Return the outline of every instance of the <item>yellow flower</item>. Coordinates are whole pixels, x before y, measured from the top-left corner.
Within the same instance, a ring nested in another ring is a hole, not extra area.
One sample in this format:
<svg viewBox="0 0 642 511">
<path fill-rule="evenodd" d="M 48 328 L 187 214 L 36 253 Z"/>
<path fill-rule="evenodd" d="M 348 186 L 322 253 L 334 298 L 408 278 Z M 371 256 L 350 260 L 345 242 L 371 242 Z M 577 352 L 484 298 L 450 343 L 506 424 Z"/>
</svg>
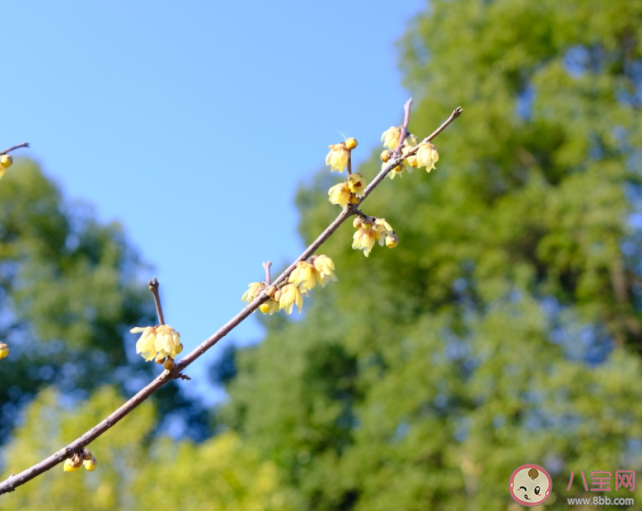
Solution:
<svg viewBox="0 0 642 511">
<path fill-rule="evenodd" d="M 387 235 L 394 234 L 394 231 L 392 227 L 384 218 L 379 218 L 375 220 L 373 228 L 375 230 L 377 238 L 379 241 L 382 247 L 384 243 L 384 239 Z"/>
<path fill-rule="evenodd" d="M 329 201 L 333 204 L 337 204 L 343 207 L 349 202 L 350 198 L 350 188 L 347 182 L 343 182 L 333 186 L 329 189 L 328 193 L 329 197 Z"/>
<path fill-rule="evenodd" d="M 366 186 L 366 182 L 365 179 L 361 173 L 352 173 L 348 178 L 347 184 L 349 188 L 350 192 L 351 192 L 362 197 L 362 193 Z"/>
<path fill-rule="evenodd" d="M 427 172 L 430 172 L 431 170 L 436 168 L 434 164 L 438 161 L 439 157 L 437 150 L 435 146 L 429 142 L 421 144 L 416 154 L 417 158 L 417 167 L 426 167 Z"/>
<path fill-rule="evenodd" d="M 401 127 L 391 127 L 382 134 L 381 140 L 384 146 L 392 150 L 394 150 L 398 146 L 401 135 Z"/>
<path fill-rule="evenodd" d="M 362 222 L 361 227 L 354 233 L 352 249 L 363 250 L 365 256 L 368 257 L 370 252 L 374 245 L 377 237 L 376 230 L 372 229 L 372 225 L 366 222 Z"/>
<path fill-rule="evenodd" d="M 0 343 L 0 359 L 2 359 L 8 356 L 9 354 L 9 349 L 8 345 L 4 344 L 5 343 Z"/>
<path fill-rule="evenodd" d="M 142 334 L 136 345 L 136 352 L 142 356 L 147 361 L 151 360 L 157 357 L 162 360 L 166 357 L 174 358 L 182 351 L 183 347 L 180 341 L 180 334 L 167 325 L 161 325 L 154 327 L 136 327 L 130 330 L 133 333 L 142 333 Z"/>
<path fill-rule="evenodd" d="M 385 163 L 389 161 L 392 156 L 392 151 L 391 151 L 387 149 L 380 154 L 380 157 L 381 161 Z"/>
<path fill-rule="evenodd" d="M 317 278 L 321 286 L 324 287 L 328 281 L 336 281 L 337 279 L 333 272 L 335 266 L 332 260 L 328 256 L 324 255 L 320 255 L 318 256 L 314 256 L 311 260 L 313 263 Z"/>
<path fill-rule="evenodd" d="M 154 346 L 161 356 L 164 355 L 173 359 L 183 350 L 183 346 L 180 341 L 180 334 L 168 325 L 161 325 L 156 327 L 156 337 Z"/>
<path fill-rule="evenodd" d="M 12 165 L 13 161 L 12 157 L 10 155 L 6 154 L 2 154 L 1 156 L 0 154 L 0 179 L 3 177 L 7 169 Z"/>
<path fill-rule="evenodd" d="M 300 261 L 289 277 L 289 282 L 296 286 L 300 286 L 302 291 L 310 290 L 313 289 L 316 284 L 314 270 L 314 266 L 308 262 Z"/>
<path fill-rule="evenodd" d="M 350 155 L 350 151 L 346 146 L 346 142 L 341 143 L 337 144 L 329 145 L 330 151 L 326 157 L 325 164 L 331 166 L 331 171 L 335 171 L 342 172 L 346 168 Z"/>
<path fill-rule="evenodd" d="M 282 287 L 277 293 L 279 304 L 279 309 L 285 309 L 287 314 L 291 314 L 293 305 L 296 304 L 300 314 L 303 304 L 303 296 L 298 286 L 291 284 L 289 284 Z"/>
<path fill-rule="evenodd" d="M 243 295 L 241 299 L 249 304 L 265 289 L 265 284 L 261 282 L 256 282 L 249 284 L 248 289 Z"/>
<path fill-rule="evenodd" d="M 154 347 L 156 333 L 154 327 L 136 327 L 130 330 L 131 333 L 143 333 L 136 344 L 136 353 L 141 355 L 146 361 L 148 361 L 156 357 L 156 351 Z"/>
<path fill-rule="evenodd" d="M 408 134 L 404 141 L 402 152 L 407 152 L 419 143 L 418 138 L 413 134 Z"/>
<path fill-rule="evenodd" d="M 259 308 L 263 314 L 267 314 L 271 315 L 275 312 L 279 310 L 279 302 L 276 301 L 272 299 L 269 299 L 269 300 L 263 303 Z"/>
<path fill-rule="evenodd" d="M 405 161 L 404 159 L 404 163 L 407 163 L 411 168 L 408 168 L 409 172 L 410 173 L 412 169 L 412 167 L 417 167 L 418 165 L 417 160 L 417 156 L 415 155 L 410 155 Z"/>
<path fill-rule="evenodd" d="M 402 164 L 395 167 L 388 173 L 388 178 L 393 179 L 397 176 L 402 177 L 402 174 L 404 170 L 404 165 Z M 409 173 L 411 172 L 409 169 Z"/>
</svg>

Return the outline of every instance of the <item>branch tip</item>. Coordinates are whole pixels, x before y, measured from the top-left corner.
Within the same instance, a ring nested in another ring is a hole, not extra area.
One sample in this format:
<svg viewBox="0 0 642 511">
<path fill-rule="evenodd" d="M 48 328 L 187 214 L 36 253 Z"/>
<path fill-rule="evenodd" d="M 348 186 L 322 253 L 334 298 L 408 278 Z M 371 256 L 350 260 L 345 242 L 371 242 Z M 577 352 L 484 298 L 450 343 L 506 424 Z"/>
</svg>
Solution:
<svg viewBox="0 0 642 511">
<path fill-rule="evenodd" d="M 29 143 L 25 142 L 22 143 L 17 145 L 16 145 L 4 150 L 5 151 L 0 152 L 0 155 L 4 154 L 8 154 L 10 152 L 20 148 L 26 148 L 30 147 Z"/>
<path fill-rule="evenodd" d="M 271 285 L 271 273 L 270 269 L 272 264 L 271 261 L 267 261 L 262 264 L 262 265 L 265 270 L 265 281 L 266 287 Z"/>
<path fill-rule="evenodd" d="M 149 288 L 153 295 L 156 307 L 159 322 L 160 326 L 165 324 L 159 292 L 159 282 L 155 276 L 152 280 L 149 281 Z"/>
</svg>

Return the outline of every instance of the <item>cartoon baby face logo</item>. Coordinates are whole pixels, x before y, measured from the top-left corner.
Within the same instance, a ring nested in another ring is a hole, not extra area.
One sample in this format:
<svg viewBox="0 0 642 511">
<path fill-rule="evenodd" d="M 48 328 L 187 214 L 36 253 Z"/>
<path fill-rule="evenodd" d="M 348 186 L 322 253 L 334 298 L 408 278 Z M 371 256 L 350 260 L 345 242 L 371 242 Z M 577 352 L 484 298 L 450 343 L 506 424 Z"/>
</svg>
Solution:
<svg viewBox="0 0 642 511">
<path fill-rule="evenodd" d="M 541 504 L 549 498 L 552 488 L 552 481 L 550 475 L 543 467 L 533 464 L 526 464 L 518 467 L 514 470 L 509 480 L 509 490 L 511 495 L 515 501 L 524 506 L 532 507 Z"/>
</svg>

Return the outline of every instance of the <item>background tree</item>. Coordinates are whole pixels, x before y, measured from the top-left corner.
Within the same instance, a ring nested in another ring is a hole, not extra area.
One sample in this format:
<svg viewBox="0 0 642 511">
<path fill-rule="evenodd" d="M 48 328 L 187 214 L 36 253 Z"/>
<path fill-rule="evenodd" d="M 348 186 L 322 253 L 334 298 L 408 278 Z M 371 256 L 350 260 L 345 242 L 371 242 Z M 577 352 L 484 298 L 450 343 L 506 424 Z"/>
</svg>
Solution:
<svg viewBox="0 0 642 511">
<path fill-rule="evenodd" d="M 186 439 L 177 441 L 164 436 L 150 439 L 158 419 L 154 404 L 148 401 L 116 428 L 112 429 L 91 446 L 91 451 L 98 461 L 98 468 L 91 473 L 81 470 L 67 474 L 59 467 L 16 491 L 3 495 L 3 511 L 23 510 L 56 511 L 61 509 L 97 511 L 108 510 L 134 510 L 138 511 L 185 508 L 232 511 L 237 509 L 290 510 L 294 502 L 287 489 L 279 487 L 279 472 L 274 462 L 261 460 L 258 452 L 252 446 L 245 446 L 236 434 L 229 432 L 198 444 Z M 49 388 L 41 392 L 27 408 L 23 424 L 17 427 L 11 441 L 5 451 L 7 458 L 27 464 L 33 464 L 57 449 L 67 440 L 84 432 L 122 403 L 122 398 L 113 387 L 100 387 L 88 400 L 76 403 L 71 408 L 59 391 Z"/>
<path fill-rule="evenodd" d="M 265 319 L 268 334 L 261 345 L 234 352 L 212 372 L 228 383 L 231 400 L 218 417 L 220 427 L 231 431 L 198 447 L 166 441 L 139 448 L 146 461 L 119 506 L 125 509 L 148 492 L 154 502 L 185 503 L 193 492 L 200 501 L 217 498 L 227 507 L 237 504 L 319 510 L 499 509 L 513 504 L 506 490 L 508 477 L 516 466 L 533 461 L 544 465 L 554 477 L 551 509 L 567 509 L 566 497 L 584 494 L 579 477 L 567 492 L 570 471 L 642 469 L 642 387 L 640 311 L 639 223 L 642 75 L 642 5 L 626 0 L 571 0 L 562 4 L 549 0 L 433 0 L 415 20 L 401 43 L 406 83 L 420 101 L 411 118 L 411 131 L 423 135 L 457 103 L 467 107 L 461 123 L 441 136 L 437 144 L 443 158 L 428 177 L 421 171 L 387 183 L 364 204 L 365 211 L 384 216 L 399 230 L 401 241 L 395 251 L 374 250 L 367 263 L 350 246 L 352 229 L 343 227 L 328 243 L 326 251 L 336 261 L 339 283 L 315 292 L 301 322 L 275 316 Z M 332 180 L 325 171 L 298 194 L 302 237 L 309 242 L 337 212 L 325 199 Z M 238 501 L 226 500 L 229 488 L 203 491 L 207 480 L 238 480 Z M 378 149 L 360 170 L 369 179 L 379 169 Z M 34 494 L 46 491 L 47 474 L 27 488 Z M 642 489 L 607 494 L 642 499 Z M 199 479 L 199 467 L 213 470 L 209 479 Z M 178 467 L 176 473 L 161 471 L 172 459 Z M 20 503 L 25 510 L 43 499 Z M 41 433 L 38 429 L 25 430 L 32 439 Z M 77 484 L 92 488 L 90 477 Z"/>
<path fill-rule="evenodd" d="M 150 377 L 151 371 L 133 355 L 133 338 L 126 345 L 126 333 L 130 327 L 155 321 L 153 302 L 142 280 L 142 270 L 148 271 L 116 222 L 101 226 L 88 205 L 64 200 L 57 186 L 42 174 L 37 164 L 23 160 L 17 162 L 3 179 L 0 191 L 0 339 L 10 345 L 11 355 L 0 371 L 0 439 L 6 440 L 20 409 L 43 387 L 54 384 L 72 400 L 87 396 L 89 391 L 107 383 L 117 385 L 124 394 L 135 390 Z M 184 416 L 187 432 L 202 439 L 206 430 L 205 414 L 197 404 L 183 396 L 174 384 L 165 388 L 157 397 L 162 413 L 178 412 Z"/>
<path fill-rule="evenodd" d="M 456 103 L 466 106 L 466 118 L 436 142 L 443 158 L 430 176 L 412 174 L 388 184 L 366 202 L 365 209 L 386 217 L 400 232 L 401 243 L 395 251 L 373 252 L 366 266 L 360 253 L 350 250 L 351 229 L 343 227 L 325 249 L 338 267 L 339 284 L 316 294 L 303 322 L 268 319 L 265 343 L 237 354 L 238 372 L 230 387 L 227 423 L 279 464 L 309 509 L 496 509 L 512 502 L 506 490 L 508 478 L 515 467 L 528 462 L 542 463 L 554 475 L 553 509 L 567 508 L 565 497 L 583 494 L 581 483 L 566 492 L 571 471 L 642 469 L 640 418 L 642 330 L 640 320 L 639 219 L 642 76 L 642 5 L 626 1 L 524 1 L 435 0 L 416 18 L 401 43 L 406 84 L 420 101 L 411 118 L 411 131 L 421 136 Z M 332 181 L 325 172 L 298 196 L 302 237 L 308 242 L 334 214 L 323 195 Z M 368 178 L 375 174 L 380 164 L 375 154 L 360 170 Z"/>
</svg>

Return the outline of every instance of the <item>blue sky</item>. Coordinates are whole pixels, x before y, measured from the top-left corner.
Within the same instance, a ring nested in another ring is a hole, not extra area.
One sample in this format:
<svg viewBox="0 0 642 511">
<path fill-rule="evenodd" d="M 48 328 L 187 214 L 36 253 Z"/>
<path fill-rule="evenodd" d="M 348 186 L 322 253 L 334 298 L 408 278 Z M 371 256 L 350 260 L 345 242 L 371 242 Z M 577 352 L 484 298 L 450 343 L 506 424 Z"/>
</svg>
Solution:
<svg viewBox="0 0 642 511">
<path fill-rule="evenodd" d="M 151 263 L 160 282 L 167 323 L 179 330 L 187 350 L 194 348 L 243 307 L 240 297 L 249 282 L 263 279 L 262 261 L 270 260 L 277 266 L 292 260 L 303 248 L 296 232 L 298 218 L 293 203 L 296 188 L 323 165 L 328 145 L 343 140 L 341 133 L 358 138 L 361 147 L 354 151 L 357 162 L 368 154 L 384 130 L 400 121 L 407 94 L 401 86 L 394 43 L 403 33 L 410 18 L 424 8 L 423 0 L 409 0 L 396 4 L 379 0 L 346 2 L 278 1 L 215 2 L 123 1 L 97 2 L 74 1 L 36 2 L 28 0 L 3 4 L 2 75 L 3 119 L 0 144 L 3 148 L 28 140 L 32 149 L 15 153 L 39 160 L 46 174 L 59 183 L 67 199 L 88 201 L 102 221 L 119 221 L 146 262 Z M 252 318 L 228 337 L 241 343 L 261 339 L 261 327 Z M 206 354 L 188 372 L 199 376 L 216 354 Z M 212 397 L 202 376 L 191 386 Z"/>
</svg>

